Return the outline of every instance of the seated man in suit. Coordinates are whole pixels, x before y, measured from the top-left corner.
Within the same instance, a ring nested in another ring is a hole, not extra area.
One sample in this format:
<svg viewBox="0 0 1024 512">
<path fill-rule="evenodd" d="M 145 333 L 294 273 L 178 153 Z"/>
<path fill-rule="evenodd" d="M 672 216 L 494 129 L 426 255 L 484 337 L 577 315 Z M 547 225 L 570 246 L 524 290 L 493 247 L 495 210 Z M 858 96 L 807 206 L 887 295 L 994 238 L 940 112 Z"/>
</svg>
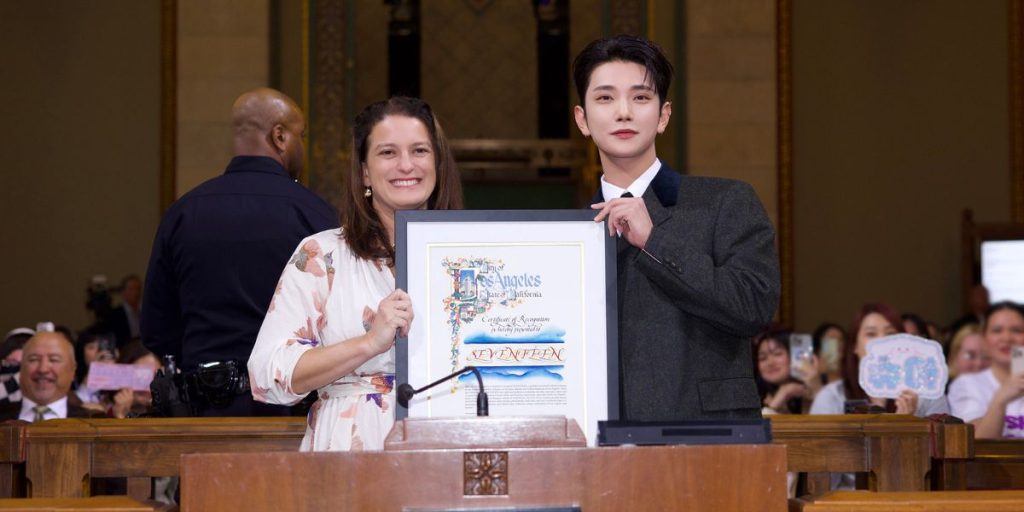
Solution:
<svg viewBox="0 0 1024 512">
<path fill-rule="evenodd" d="M 657 45 L 635 36 L 617 36 L 592 42 L 577 56 L 572 69 L 580 103 L 574 110 L 575 120 L 584 136 L 592 138 L 598 150 L 603 172 L 601 187 L 592 207 L 600 211 L 594 221 L 608 220 L 609 236 L 618 236 L 618 266 L 621 417 L 640 421 L 760 417 L 761 406 L 753 374 L 750 339 L 771 320 L 779 300 L 780 280 L 773 228 L 755 192 L 748 184 L 732 180 L 681 175 L 657 159 L 654 139 L 667 128 L 672 104 L 666 100 L 673 68 Z"/>
<path fill-rule="evenodd" d="M 30 422 L 61 418 L 87 417 L 93 414 L 89 411 L 82 408 L 75 394 L 69 394 L 76 367 L 72 342 L 63 333 L 40 331 L 28 340 L 23 348 L 20 376 L 22 399 L 6 403 L 0 410 L 0 420 L 18 419 Z"/>
</svg>

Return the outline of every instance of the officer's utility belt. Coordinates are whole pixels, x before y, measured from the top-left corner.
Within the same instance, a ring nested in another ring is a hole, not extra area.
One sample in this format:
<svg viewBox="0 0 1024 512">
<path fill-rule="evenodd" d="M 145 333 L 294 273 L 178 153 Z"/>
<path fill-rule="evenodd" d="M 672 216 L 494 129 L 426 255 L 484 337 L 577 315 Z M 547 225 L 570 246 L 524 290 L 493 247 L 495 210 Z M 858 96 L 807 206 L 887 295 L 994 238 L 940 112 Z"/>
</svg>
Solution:
<svg viewBox="0 0 1024 512">
<path fill-rule="evenodd" d="M 220 408 L 229 405 L 237 396 L 250 394 L 250 386 L 246 368 L 234 360 L 203 363 L 194 368 L 196 369 L 182 373 L 182 401 L 189 403 L 194 407 L 204 408 L 209 407 Z"/>
</svg>

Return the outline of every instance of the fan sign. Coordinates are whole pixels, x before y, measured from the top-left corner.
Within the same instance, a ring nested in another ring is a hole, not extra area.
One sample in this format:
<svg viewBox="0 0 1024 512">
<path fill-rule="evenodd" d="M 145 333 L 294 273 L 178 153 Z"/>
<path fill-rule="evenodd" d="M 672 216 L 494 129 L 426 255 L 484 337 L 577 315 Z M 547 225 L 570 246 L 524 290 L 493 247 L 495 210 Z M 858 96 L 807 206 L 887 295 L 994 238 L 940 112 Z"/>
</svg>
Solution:
<svg viewBox="0 0 1024 512">
<path fill-rule="evenodd" d="M 867 354 L 860 362 L 859 371 L 859 384 L 869 396 L 879 398 L 897 398 L 903 390 L 912 390 L 921 397 L 931 399 L 940 398 L 944 394 L 949 373 L 941 345 L 934 341 L 907 334 L 897 334 L 868 341 Z"/>
</svg>

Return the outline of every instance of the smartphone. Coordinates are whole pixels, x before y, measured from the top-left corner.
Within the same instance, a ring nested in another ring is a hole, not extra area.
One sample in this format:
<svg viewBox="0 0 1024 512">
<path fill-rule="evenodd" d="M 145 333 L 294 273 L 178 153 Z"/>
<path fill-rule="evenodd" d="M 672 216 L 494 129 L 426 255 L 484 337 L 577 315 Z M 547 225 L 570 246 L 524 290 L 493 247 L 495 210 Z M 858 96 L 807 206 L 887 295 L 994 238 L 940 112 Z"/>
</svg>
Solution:
<svg viewBox="0 0 1024 512">
<path fill-rule="evenodd" d="M 1011 346 L 1011 374 L 1015 375 L 1024 374 L 1024 346 Z"/>
<path fill-rule="evenodd" d="M 790 358 L 791 356 L 790 369 L 790 373 L 793 378 L 800 378 L 800 369 L 805 361 L 810 360 L 813 354 L 813 343 L 812 336 L 808 334 L 791 334 L 789 338 Z"/>
</svg>

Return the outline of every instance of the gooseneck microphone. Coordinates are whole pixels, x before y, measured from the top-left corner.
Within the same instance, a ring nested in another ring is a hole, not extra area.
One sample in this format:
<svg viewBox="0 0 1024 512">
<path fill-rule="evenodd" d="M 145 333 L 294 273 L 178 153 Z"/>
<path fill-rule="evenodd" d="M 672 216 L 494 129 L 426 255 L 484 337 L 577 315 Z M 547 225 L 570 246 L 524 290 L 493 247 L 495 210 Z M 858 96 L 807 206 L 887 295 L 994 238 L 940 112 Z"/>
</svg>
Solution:
<svg viewBox="0 0 1024 512">
<path fill-rule="evenodd" d="M 410 384 L 406 383 L 399 385 L 396 391 L 397 395 L 397 401 L 402 407 L 407 408 L 409 401 L 417 394 L 465 373 L 472 371 L 478 380 L 479 390 L 477 397 L 477 416 L 489 416 L 489 410 L 488 399 L 484 389 L 481 374 L 475 366 L 467 366 L 458 371 L 435 381 L 419 389 L 414 389 Z"/>
</svg>

